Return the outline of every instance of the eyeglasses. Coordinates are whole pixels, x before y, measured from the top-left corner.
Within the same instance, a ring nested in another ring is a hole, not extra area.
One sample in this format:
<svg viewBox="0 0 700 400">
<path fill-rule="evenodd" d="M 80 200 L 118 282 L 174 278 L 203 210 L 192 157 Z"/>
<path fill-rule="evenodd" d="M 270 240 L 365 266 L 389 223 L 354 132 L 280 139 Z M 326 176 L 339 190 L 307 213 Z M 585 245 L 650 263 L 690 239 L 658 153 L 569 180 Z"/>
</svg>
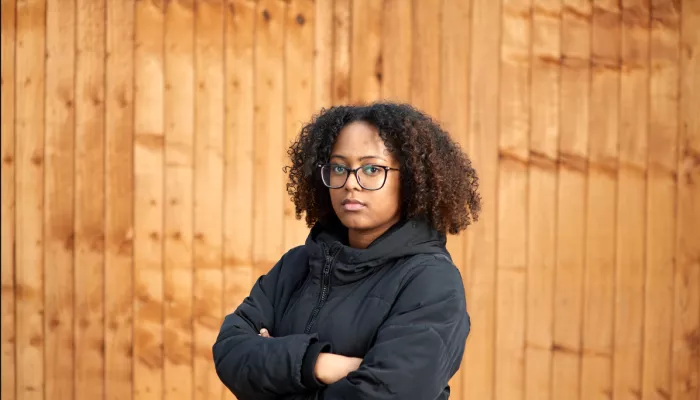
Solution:
<svg viewBox="0 0 700 400">
<path fill-rule="evenodd" d="M 338 189 L 343 187 L 346 183 L 351 173 L 355 174 L 358 183 L 364 190 L 378 190 L 382 188 L 386 181 L 388 171 L 394 170 L 397 171 L 400 169 L 384 166 L 371 164 L 365 165 L 355 169 L 351 169 L 345 166 L 336 164 L 319 165 L 321 172 L 321 177 L 325 186 L 332 189 Z"/>
</svg>

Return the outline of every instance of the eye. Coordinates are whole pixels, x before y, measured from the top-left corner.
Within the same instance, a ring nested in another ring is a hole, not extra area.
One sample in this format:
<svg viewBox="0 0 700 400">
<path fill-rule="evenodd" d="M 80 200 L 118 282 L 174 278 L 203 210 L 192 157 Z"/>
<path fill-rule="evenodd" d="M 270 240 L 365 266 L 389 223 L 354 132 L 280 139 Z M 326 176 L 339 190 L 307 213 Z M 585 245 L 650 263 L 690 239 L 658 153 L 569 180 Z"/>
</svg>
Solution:
<svg viewBox="0 0 700 400">
<path fill-rule="evenodd" d="M 363 172 L 367 175 L 369 176 L 374 175 L 378 173 L 380 169 L 373 165 L 368 165 L 363 167 Z"/>
<path fill-rule="evenodd" d="M 346 172 L 346 167 L 339 165 L 333 165 L 331 168 L 332 172 L 339 175 L 347 173 Z"/>
</svg>

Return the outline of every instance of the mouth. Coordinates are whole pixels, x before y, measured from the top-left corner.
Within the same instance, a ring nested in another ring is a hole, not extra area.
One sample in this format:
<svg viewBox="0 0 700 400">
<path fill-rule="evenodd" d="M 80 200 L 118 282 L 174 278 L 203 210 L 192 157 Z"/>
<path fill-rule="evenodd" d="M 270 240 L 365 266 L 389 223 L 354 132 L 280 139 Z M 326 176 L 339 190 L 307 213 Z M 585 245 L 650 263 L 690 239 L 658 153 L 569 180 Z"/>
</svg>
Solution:
<svg viewBox="0 0 700 400">
<path fill-rule="evenodd" d="M 355 211 L 360 210 L 366 207 L 364 203 L 358 200 L 352 199 L 344 199 L 341 203 L 341 204 L 346 211 Z"/>
</svg>

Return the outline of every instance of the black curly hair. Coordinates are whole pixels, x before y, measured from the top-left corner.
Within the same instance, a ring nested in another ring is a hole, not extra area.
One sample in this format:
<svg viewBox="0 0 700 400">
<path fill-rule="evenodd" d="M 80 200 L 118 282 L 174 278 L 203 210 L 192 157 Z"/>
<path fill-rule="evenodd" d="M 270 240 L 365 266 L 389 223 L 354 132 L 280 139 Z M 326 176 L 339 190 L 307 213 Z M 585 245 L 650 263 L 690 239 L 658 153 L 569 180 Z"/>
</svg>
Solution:
<svg viewBox="0 0 700 400">
<path fill-rule="evenodd" d="M 364 121 L 375 126 L 388 149 L 400 164 L 401 210 L 402 218 L 423 218 L 438 232 L 455 234 L 464 229 L 473 221 L 477 221 L 480 208 L 480 196 L 478 192 L 478 178 L 469 158 L 444 130 L 428 116 L 410 105 L 383 102 L 359 106 L 338 106 L 321 110 L 302 130 L 299 136 L 287 150 L 292 164 L 284 169 L 289 178 L 287 190 L 295 206 L 297 220 L 304 212 L 307 225 L 311 227 L 317 222 L 326 225 L 338 221 L 330 200 L 329 189 L 321 182 L 318 165 L 329 162 L 332 147 L 342 128 L 355 121 Z"/>
</svg>

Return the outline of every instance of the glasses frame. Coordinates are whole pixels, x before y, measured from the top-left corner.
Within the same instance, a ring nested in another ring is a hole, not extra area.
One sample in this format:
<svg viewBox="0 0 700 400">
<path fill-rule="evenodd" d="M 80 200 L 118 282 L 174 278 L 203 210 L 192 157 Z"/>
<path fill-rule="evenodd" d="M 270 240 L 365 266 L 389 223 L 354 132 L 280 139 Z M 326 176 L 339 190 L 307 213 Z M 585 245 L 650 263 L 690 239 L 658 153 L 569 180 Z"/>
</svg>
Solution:
<svg viewBox="0 0 700 400">
<path fill-rule="evenodd" d="M 343 188 L 346 184 L 350 176 L 354 174 L 357 182 L 359 186 L 368 191 L 374 191 L 379 190 L 383 188 L 386 182 L 388 175 L 388 171 L 400 171 L 400 169 L 376 164 L 367 164 L 357 168 L 353 169 L 343 165 L 339 164 L 329 163 L 324 164 L 318 164 L 321 181 L 323 185 L 330 189 L 339 189 Z M 358 175 L 357 176 L 357 171 L 367 166 L 371 166 L 376 168 L 380 168 L 385 170 L 384 178 L 382 183 L 379 187 L 374 189 L 366 188 L 361 182 Z M 329 167 L 334 165 L 341 166 L 347 170 L 346 177 L 343 184 L 337 187 L 333 187 L 326 183 L 323 178 L 323 172 L 322 174 L 323 167 Z"/>
</svg>

